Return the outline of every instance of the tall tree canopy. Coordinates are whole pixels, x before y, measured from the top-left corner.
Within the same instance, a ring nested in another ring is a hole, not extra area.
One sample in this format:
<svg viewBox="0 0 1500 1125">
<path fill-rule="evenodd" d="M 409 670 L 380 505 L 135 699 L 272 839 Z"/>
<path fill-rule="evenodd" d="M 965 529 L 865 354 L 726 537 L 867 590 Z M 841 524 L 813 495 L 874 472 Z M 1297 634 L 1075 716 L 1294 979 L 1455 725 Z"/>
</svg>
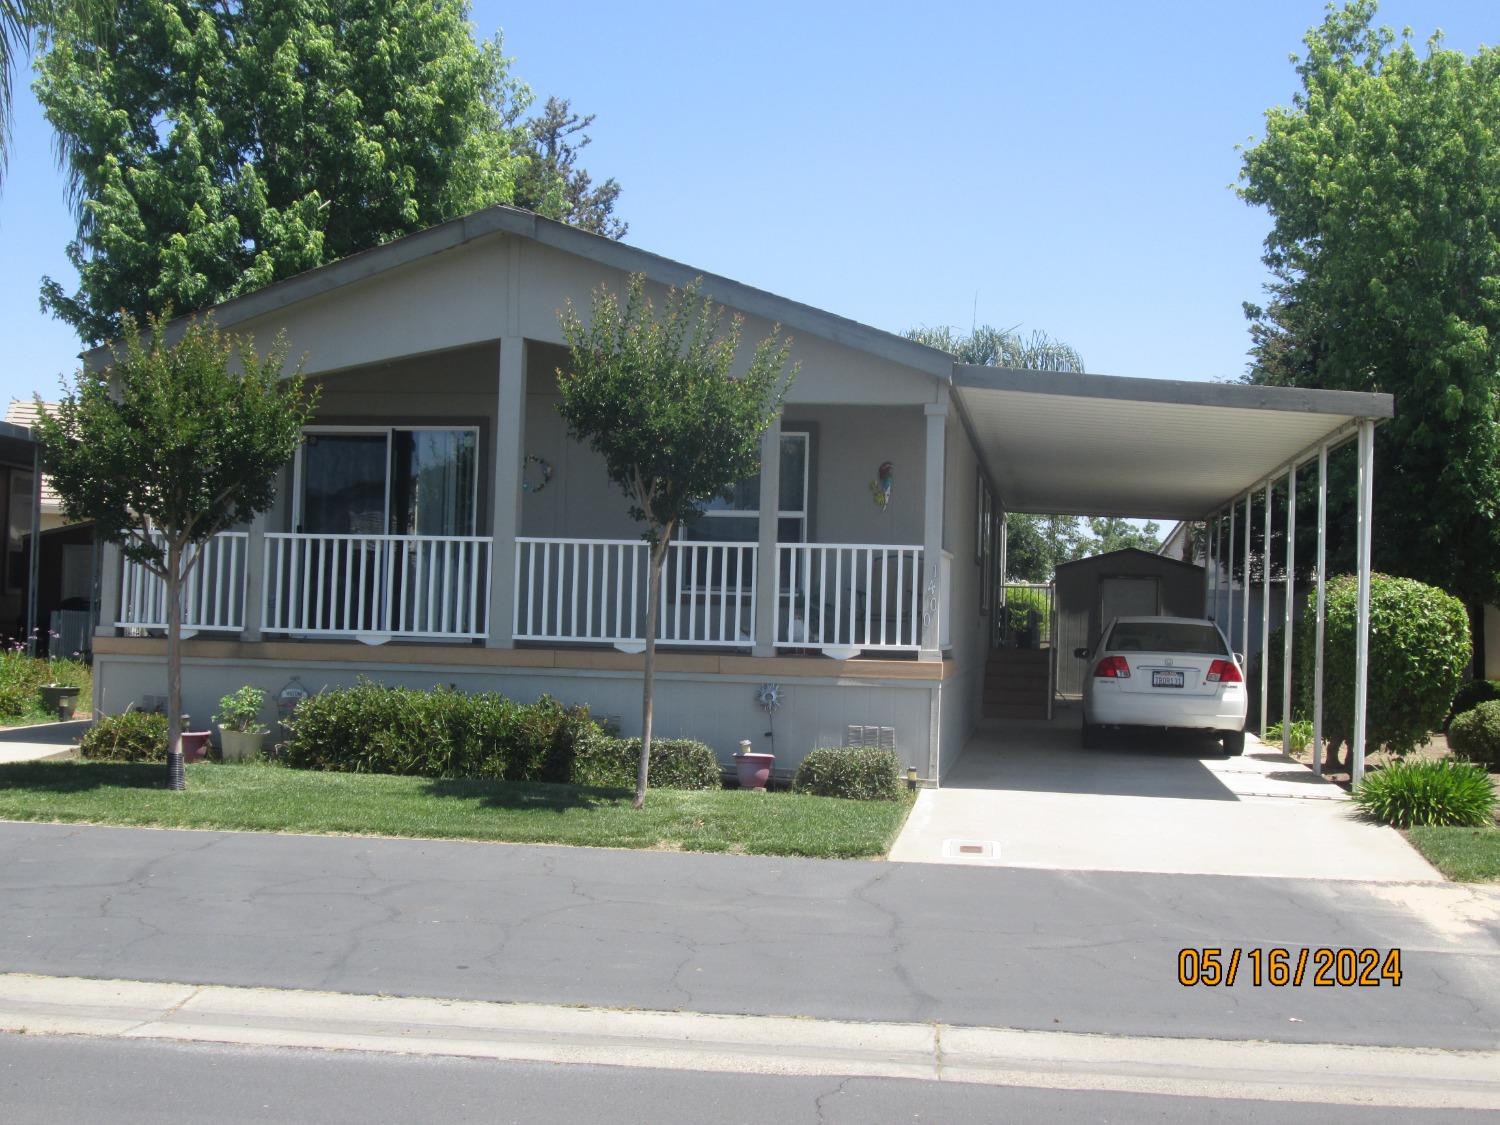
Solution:
<svg viewBox="0 0 1500 1125">
<path fill-rule="evenodd" d="M 1404 36 L 1374 25 L 1374 0 L 1357 0 L 1329 13 L 1305 38 L 1306 53 L 1296 64 L 1302 87 L 1290 106 L 1267 111 L 1265 137 L 1244 153 L 1240 192 L 1247 202 L 1267 208 L 1273 221 L 1263 259 L 1274 275 L 1265 307 L 1246 306 L 1252 322 L 1252 382 L 1390 392 L 1396 396 L 1396 419 L 1377 431 L 1374 559 L 1378 568 L 1437 585 L 1462 597 L 1471 607 L 1500 597 L 1500 429 L 1500 51 L 1484 48 L 1472 57 L 1442 47 L 1436 35 L 1421 52 Z M 1352 565 L 1352 489 L 1340 486 L 1329 496 L 1334 568 Z"/>
<path fill-rule="evenodd" d="M 1087 522 L 1091 537 L 1090 554 L 1100 554 L 1131 548 L 1152 552 L 1157 551 L 1161 545 L 1160 528 L 1157 523 L 1149 521 L 1139 526 L 1127 519 L 1116 517 L 1090 517 Z"/>
<path fill-rule="evenodd" d="M 515 186 L 515 205 L 614 239 L 624 238 L 629 226 L 614 215 L 614 208 L 622 187 L 612 178 L 596 185 L 588 172 L 577 164 L 579 153 L 593 141 L 586 131 L 596 118 L 574 112 L 568 99 L 549 97 L 540 113 L 529 119 L 525 125 L 530 155 Z"/>
<path fill-rule="evenodd" d="M 1038 330 L 1025 337 L 1014 331 L 981 324 L 966 335 L 948 326 L 911 328 L 906 334 L 911 340 L 951 353 L 960 363 L 1030 370 L 1080 372 L 1084 370 L 1083 359 L 1074 348 Z"/>
<path fill-rule="evenodd" d="M 203 307 L 483 206 L 512 200 L 515 179 L 527 160 L 525 133 L 516 120 L 526 97 L 510 77 L 498 41 L 475 43 L 461 0 L 120 0 L 106 48 L 77 19 L 62 19 L 39 63 L 38 96 L 57 137 L 80 211 L 79 232 L 67 251 L 81 278 L 71 295 L 52 279 L 43 284 L 43 303 L 93 343 L 119 334 L 121 309 L 131 318 Z"/>
<path fill-rule="evenodd" d="M 80 35 L 96 35 L 108 25 L 111 6 L 104 0 L 0 0 L 0 176 L 6 168 L 12 108 L 13 71 L 18 59 L 25 56 L 37 34 L 47 34 L 64 21 Z"/>
</svg>

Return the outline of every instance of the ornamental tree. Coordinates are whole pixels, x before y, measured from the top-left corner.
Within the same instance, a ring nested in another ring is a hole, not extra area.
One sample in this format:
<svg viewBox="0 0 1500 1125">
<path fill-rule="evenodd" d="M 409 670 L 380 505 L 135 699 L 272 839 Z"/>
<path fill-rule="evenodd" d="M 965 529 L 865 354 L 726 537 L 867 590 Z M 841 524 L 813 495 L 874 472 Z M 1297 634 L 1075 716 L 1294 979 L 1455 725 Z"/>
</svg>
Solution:
<svg viewBox="0 0 1500 1125">
<path fill-rule="evenodd" d="M 641 747 L 634 807 L 644 806 L 650 760 L 657 617 L 664 561 L 672 537 L 685 523 L 701 515 L 705 505 L 760 468 L 760 440 L 777 415 L 797 368 L 789 365 L 790 342 L 777 327 L 755 347 L 745 370 L 735 373 L 744 322 L 699 294 L 698 281 L 681 290 L 669 289 L 659 314 L 645 294 L 644 275 L 631 275 L 624 304 L 605 286 L 594 292 L 590 319 L 586 324 L 570 303 L 559 318 L 570 353 L 569 368 L 559 369 L 560 411 L 573 437 L 594 449 L 604 460 L 608 476 L 629 498 L 631 517 L 644 524 L 650 559 L 646 605 Z"/>
<path fill-rule="evenodd" d="M 182 587 L 200 557 L 199 547 L 215 535 L 272 506 L 276 475 L 295 452 L 317 397 L 297 372 L 285 375 L 285 346 L 281 339 L 261 358 L 249 339 L 222 335 L 210 320 L 189 322 L 177 343 L 168 344 L 166 322 L 152 318 L 146 340 L 130 320 L 111 364 L 99 371 L 81 371 L 52 414 L 41 410 L 37 428 L 44 464 L 70 521 L 93 521 L 97 535 L 166 583 L 169 785 L 182 789 L 181 700 Z"/>
</svg>

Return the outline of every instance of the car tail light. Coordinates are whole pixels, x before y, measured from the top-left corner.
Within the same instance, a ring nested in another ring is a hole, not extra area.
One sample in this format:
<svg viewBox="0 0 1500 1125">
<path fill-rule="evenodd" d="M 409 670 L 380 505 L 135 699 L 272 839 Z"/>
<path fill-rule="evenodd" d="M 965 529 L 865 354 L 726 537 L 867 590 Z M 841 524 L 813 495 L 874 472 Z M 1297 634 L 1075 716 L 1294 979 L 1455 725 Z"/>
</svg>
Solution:
<svg viewBox="0 0 1500 1125">
<path fill-rule="evenodd" d="M 1119 679 L 1130 678 L 1131 674 L 1128 664 L 1123 657 L 1115 655 L 1106 657 L 1097 664 L 1093 674 L 1095 678 L 1112 678 Z"/>
<path fill-rule="evenodd" d="M 1211 663 L 1206 676 L 1206 681 L 1212 683 L 1243 683 L 1243 677 L 1237 664 L 1231 660 L 1216 659 Z"/>
</svg>

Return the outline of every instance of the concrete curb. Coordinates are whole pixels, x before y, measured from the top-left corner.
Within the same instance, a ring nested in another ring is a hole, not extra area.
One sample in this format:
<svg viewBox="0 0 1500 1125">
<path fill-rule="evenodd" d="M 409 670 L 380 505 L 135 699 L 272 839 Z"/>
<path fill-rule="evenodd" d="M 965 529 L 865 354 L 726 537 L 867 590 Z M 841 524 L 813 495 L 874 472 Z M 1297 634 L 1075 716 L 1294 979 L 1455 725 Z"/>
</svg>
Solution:
<svg viewBox="0 0 1500 1125">
<path fill-rule="evenodd" d="M 1067 1089 L 1396 1107 L 1500 1110 L 1500 1052 L 1114 1036 L 918 1023 L 886 1023 L 628 1010 L 4 974 L 0 976 L 0 1031 L 338 1050 L 759 1074 L 876 1077 Z"/>
</svg>

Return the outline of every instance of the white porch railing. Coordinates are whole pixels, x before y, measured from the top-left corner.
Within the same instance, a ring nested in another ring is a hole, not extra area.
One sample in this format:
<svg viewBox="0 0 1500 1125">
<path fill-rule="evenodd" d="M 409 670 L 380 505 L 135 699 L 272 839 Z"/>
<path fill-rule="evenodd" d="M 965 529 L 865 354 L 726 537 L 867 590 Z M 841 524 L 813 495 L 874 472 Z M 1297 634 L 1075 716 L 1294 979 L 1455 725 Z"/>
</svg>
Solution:
<svg viewBox="0 0 1500 1125">
<path fill-rule="evenodd" d="M 778 612 L 776 647 L 845 650 L 915 651 L 921 648 L 925 582 L 922 547 L 857 544 L 781 543 L 777 545 L 782 604 Z"/>
<path fill-rule="evenodd" d="M 182 627 L 191 631 L 240 631 L 243 627 L 244 593 L 248 536 L 246 532 L 222 532 L 194 550 L 199 554 L 182 589 Z M 166 583 L 141 565 L 125 558 L 122 564 L 120 610 L 117 627 L 135 629 L 166 630 Z"/>
<path fill-rule="evenodd" d="M 517 537 L 513 633 L 515 640 L 612 644 L 631 651 L 643 646 L 650 559 L 645 541 Z M 746 648 L 754 644 L 756 545 L 751 543 L 674 541 L 668 549 L 658 610 L 657 640 L 665 644 Z"/>
<path fill-rule="evenodd" d="M 396 637 L 436 639 L 473 639 L 487 636 L 490 593 L 490 538 L 469 536 L 330 535 L 295 533 L 269 533 L 265 536 L 262 631 L 299 636 L 355 637 L 374 644 Z"/>
</svg>

